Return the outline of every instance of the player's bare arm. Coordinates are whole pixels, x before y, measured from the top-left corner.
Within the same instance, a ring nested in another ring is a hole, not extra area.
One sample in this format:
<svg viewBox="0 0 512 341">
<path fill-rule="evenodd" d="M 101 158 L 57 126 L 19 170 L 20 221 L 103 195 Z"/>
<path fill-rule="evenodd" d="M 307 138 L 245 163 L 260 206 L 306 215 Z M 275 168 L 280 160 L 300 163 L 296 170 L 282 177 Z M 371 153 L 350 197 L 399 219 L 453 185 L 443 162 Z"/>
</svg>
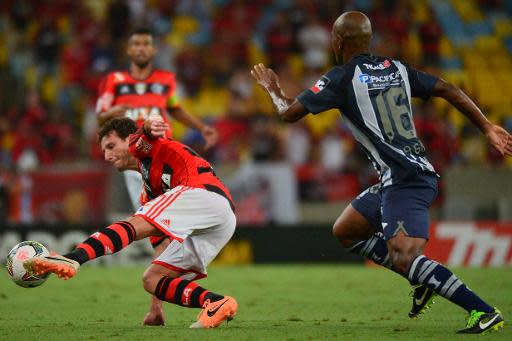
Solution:
<svg viewBox="0 0 512 341">
<path fill-rule="evenodd" d="M 163 302 L 154 296 L 152 297 L 149 309 L 143 320 L 143 325 L 156 326 L 165 325 L 165 315 L 163 309 Z M 169 239 L 165 238 L 163 241 L 154 248 L 153 259 L 157 259 L 170 243 Z"/>
<path fill-rule="evenodd" d="M 491 145 L 503 155 L 512 156 L 512 136 L 504 128 L 489 121 L 475 103 L 459 88 L 439 78 L 434 87 L 433 92 L 434 96 L 443 98 L 451 104 L 463 114 L 470 119 L 470 121 L 478 127 L 485 136 L 489 144 Z"/>
<path fill-rule="evenodd" d="M 279 84 L 279 79 L 273 70 L 260 63 L 260 64 L 255 65 L 251 71 L 251 74 L 260 86 L 268 93 L 277 112 L 281 120 L 288 122 L 295 122 L 308 114 L 308 111 L 298 100 L 287 97 Z"/>
<path fill-rule="evenodd" d="M 107 121 L 112 118 L 125 116 L 124 115 L 125 113 L 129 108 L 130 110 L 130 106 L 124 104 L 116 105 L 107 110 L 100 113 L 99 113 L 97 117 L 99 125 L 101 126 Z"/>
<path fill-rule="evenodd" d="M 181 123 L 190 128 L 198 130 L 202 135 L 206 142 L 205 145 L 205 149 L 208 149 L 216 145 L 218 141 L 218 133 L 216 129 L 204 123 L 196 117 L 190 114 L 181 107 L 177 107 L 172 110 L 172 117 Z"/>
</svg>

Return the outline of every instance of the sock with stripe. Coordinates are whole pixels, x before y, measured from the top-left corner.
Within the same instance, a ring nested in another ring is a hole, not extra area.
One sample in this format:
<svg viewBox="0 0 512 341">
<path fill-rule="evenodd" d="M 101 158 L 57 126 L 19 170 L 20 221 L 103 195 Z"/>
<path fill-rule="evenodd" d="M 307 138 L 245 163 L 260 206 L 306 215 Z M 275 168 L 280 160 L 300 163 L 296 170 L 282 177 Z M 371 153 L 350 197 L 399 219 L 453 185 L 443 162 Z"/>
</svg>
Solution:
<svg viewBox="0 0 512 341">
<path fill-rule="evenodd" d="M 411 284 L 415 285 L 420 284 L 426 285 L 432 289 L 438 294 L 463 308 L 469 312 L 473 310 L 481 312 L 492 312 L 493 308 L 486 303 L 472 291 L 446 267 L 434 261 L 429 259 L 422 254 L 414 259 L 408 271 L 408 278 Z"/>
<path fill-rule="evenodd" d="M 392 267 L 391 260 L 389 256 L 388 251 L 387 245 L 383 235 L 381 232 L 376 232 L 373 236 L 366 240 L 358 242 L 349 248 L 347 249 L 352 253 L 358 254 L 371 260 L 377 264 L 381 265 L 390 269 L 394 271 Z"/>
<path fill-rule="evenodd" d="M 206 300 L 215 301 L 221 300 L 224 296 L 211 292 L 198 285 L 196 282 L 179 278 L 174 278 L 165 276 L 161 278 L 156 287 L 154 295 L 161 300 L 187 307 L 196 308 L 201 308 Z"/>
<path fill-rule="evenodd" d="M 71 252 L 62 256 L 76 261 L 81 264 L 93 259 L 109 254 L 112 254 L 117 252 L 124 248 L 134 241 L 136 234 L 134 227 L 131 223 L 124 221 L 119 221 L 93 234 L 86 240 L 80 244 Z"/>
</svg>

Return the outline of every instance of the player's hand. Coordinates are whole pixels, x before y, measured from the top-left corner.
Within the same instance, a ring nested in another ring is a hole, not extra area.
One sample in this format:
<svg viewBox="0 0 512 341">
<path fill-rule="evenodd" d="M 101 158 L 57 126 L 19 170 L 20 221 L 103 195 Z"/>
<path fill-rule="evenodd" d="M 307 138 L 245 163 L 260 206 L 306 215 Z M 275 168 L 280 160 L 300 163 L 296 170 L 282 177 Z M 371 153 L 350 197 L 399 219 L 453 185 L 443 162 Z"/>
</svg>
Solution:
<svg viewBox="0 0 512 341">
<path fill-rule="evenodd" d="M 169 130 L 169 126 L 167 123 L 160 119 L 149 119 L 151 120 L 146 120 L 144 124 L 144 129 L 145 131 L 150 133 L 153 137 L 165 137 L 166 132 Z"/>
<path fill-rule="evenodd" d="M 217 144 L 218 140 L 218 133 L 216 129 L 210 126 L 205 126 L 201 131 L 201 133 L 206 142 L 205 145 L 205 150 L 207 150 L 211 148 Z"/>
<path fill-rule="evenodd" d="M 497 150 L 499 151 L 502 156 L 512 156 L 512 138 L 511 134 L 506 131 L 505 129 L 500 126 L 491 124 L 485 131 L 485 135 L 489 144 L 493 146 Z"/>
<path fill-rule="evenodd" d="M 253 66 L 253 68 L 250 73 L 260 86 L 269 92 L 280 93 L 279 78 L 277 75 L 272 69 L 265 67 L 265 65 L 261 63 Z"/>
<path fill-rule="evenodd" d="M 161 326 L 165 325 L 165 317 L 162 309 L 158 310 L 150 310 L 146 315 L 143 321 L 143 325 L 154 326 Z"/>
</svg>

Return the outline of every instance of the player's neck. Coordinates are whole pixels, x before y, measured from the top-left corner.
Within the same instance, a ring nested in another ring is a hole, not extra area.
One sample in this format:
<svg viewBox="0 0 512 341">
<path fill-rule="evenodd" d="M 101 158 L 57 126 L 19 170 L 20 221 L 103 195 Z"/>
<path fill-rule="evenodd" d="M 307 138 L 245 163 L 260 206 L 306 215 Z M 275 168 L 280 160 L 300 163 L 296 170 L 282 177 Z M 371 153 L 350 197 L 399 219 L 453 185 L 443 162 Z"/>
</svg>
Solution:
<svg viewBox="0 0 512 341">
<path fill-rule="evenodd" d="M 343 64 L 347 63 L 349 61 L 354 57 L 361 54 L 369 54 L 370 52 L 370 50 L 366 48 L 356 48 L 348 50 L 347 50 L 343 52 Z"/>
<path fill-rule="evenodd" d="M 135 64 L 136 63 L 131 63 L 130 66 L 130 75 L 135 79 L 139 80 L 143 80 L 149 77 L 153 70 L 153 66 L 152 63 L 149 63 L 143 67 L 141 67 Z"/>
</svg>

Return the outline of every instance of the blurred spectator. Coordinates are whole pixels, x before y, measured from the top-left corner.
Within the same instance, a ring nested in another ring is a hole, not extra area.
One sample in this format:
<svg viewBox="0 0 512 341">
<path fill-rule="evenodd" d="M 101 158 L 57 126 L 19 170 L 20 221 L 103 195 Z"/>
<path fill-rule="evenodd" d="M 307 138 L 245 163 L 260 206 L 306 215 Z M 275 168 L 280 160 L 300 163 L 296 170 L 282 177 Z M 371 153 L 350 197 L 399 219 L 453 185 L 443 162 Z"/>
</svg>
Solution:
<svg viewBox="0 0 512 341">
<path fill-rule="evenodd" d="M 106 23 L 111 36 L 114 40 L 114 44 L 119 43 L 124 39 L 131 30 L 132 24 L 130 8 L 126 1 L 120 0 L 113 0 L 110 4 L 107 10 L 107 14 Z"/>
<path fill-rule="evenodd" d="M 242 66 L 247 65 L 248 47 L 248 39 L 251 35 L 255 22 L 258 18 L 259 14 L 258 8 L 251 3 L 247 3 L 242 0 L 234 0 L 232 3 L 225 7 L 221 15 L 217 16 L 213 24 L 213 55 L 224 56 L 219 59 L 226 59 L 230 61 L 232 66 Z"/>
<path fill-rule="evenodd" d="M 250 150 L 252 159 L 256 162 L 260 162 L 279 161 L 283 160 L 283 143 L 278 131 L 278 124 L 275 119 L 272 119 L 266 116 L 260 115 L 252 119 L 251 125 L 251 137 Z"/>
<path fill-rule="evenodd" d="M 195 97 L 198 93 L 202 86 L 203 79 L 205 75 L 206 69 L 203 59 L 203 53 L 195 47 L 191 45 L 187 45 L 176 57 L 176 69 L 178 78 L 185 89 L 186 94 L 191 97 Z"/>
<path fill-rule="evenodd" d="M 423 62 L 426 65 L 438 65 L 440 58 L 440 42 L 442 34 L 442 30 L 439 24 L 435 18 L 434 13 L 430 11 L 429 19 L 422 24 L 419 30 L 419 36 L 422 48 L 422 52 Z"/>
<path fill-rule="evenodd" d="M 60 47 L 62 42 L 57 29 L 55 20 L 49 16 L 43 15 L 41 18 L 41 22 L 40 27 L 35 37 L 35 43 L 34 47 L 35 51 L 35 57 L 38 59 L 40 72 L 44 75 L 49 74 L 55 74 L 57 66 L 57 59 Z"/>
<path fill-rule="evenodd" d="M 345 168 L 347 161 L 348 156 L 346 151 L 345 142 L 341 137 L 337 130 L 336 126 L 330 128 L 327 132 L 321 139 L 319 143 L 320 153 L 320 162 L 323 167 L 328 171 L 334 173 L 339 173 Z"/>
<path fill-rule="evenodd" d="M 109 34 L 105 32 L 99 32 L 97 36 L 96 42 L 92 48 L 91 53 L 91 71 L 99 75 L 103 74 L 111 70 L 114 66 L 115 52 L 111 44 L 111 39 Z"/>
<path fill-rule="evenodd" d="M 306 67 L 313 70 L 317 70 L 325 68 L 329 59 L 330 49 L 330 33 L 320 21 L 316 15 L 313 15 L 308 18 L 306 25 L 301 28 L 298 33 L 298 40 L 301 47 L 303 60 Z"/>
<path fill-rule="evenodd" d="M 304 165 L 308 162 L 310 158 L 311 148 L 312 148 L 311 143 L 312 138 L 310 133 L 304 122 L 300 121 L 295 124 L 291 125 L 286 129 L 285 138 L 285 157 L 287 161 L 291 164 L 295 166 L 300 166 Z"/>
<path fill-rule="evenodd" d="M 4 167 L 12 167 L 11 160 L 11 152 L 13 148 L 14 142 L 14 135 L 12 129 L 13 124 L 9 121 L 8 117 L 4 116 L 0 116 L 0 169 Z"/>
<path fill-rule="evenodd" d="M 0 224 L 4 225 L 7 224 L 8 220 L 10 204 L 10 184 L 9 186 L 11 180 L 7 171 L 3 169 L 0 164 Z"/>
<path fill-rule="evenodd" d="M 275 23 L 271 26 L 266 35 L 267 53 L 269 57 L 269 64 L 274 68 L 280 65 L 285 64 L 290 55 L 290 51 L 292 51 L 294 40 L 294 34 L 293 29 L 289 21 L 289 16 L 285 13 L 277 13 Z"/>
</svg>

